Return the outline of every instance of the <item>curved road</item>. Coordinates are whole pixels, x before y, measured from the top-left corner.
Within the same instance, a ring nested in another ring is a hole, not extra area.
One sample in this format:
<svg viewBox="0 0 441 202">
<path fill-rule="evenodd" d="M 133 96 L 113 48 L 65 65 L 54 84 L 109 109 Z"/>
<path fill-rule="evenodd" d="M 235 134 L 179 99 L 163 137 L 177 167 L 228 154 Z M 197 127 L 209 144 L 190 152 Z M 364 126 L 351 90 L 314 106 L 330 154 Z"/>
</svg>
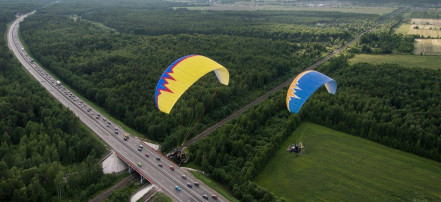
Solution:
<svg viewBox="0 0 441 202">
<path fill-rule="evenodd" d="M 163 191 L 175 201 L 213 201 L 212 195 L 216 195 L 219 201 L 227 201 L 226 199 L 204 184 L 200 182 L 198 187 L 193 183 L 198 181 L 188 172 L 170 161 L 160 153 L 154 150 L 132 135 L 125 141 L 124 136 L 127 132 L 123 131 L 119 126 L 109 121 L 105 116 L 100 114 L 60 84 L 43 69 L 26 53 L 18 37 L 19 24 L 27 16 L 34 13 L 35 11 L 19 17 L 11 24 L 7 34 L 8 45 L 11 50 L 19 61 L 38 82 L 53 96 L 69 109 L 86 125 L 93 131 L 107 144 L 116 152 L 119 157 L 146 179 Z M 137 151 L 140 144 L 144 147 L 141 151 Z M 179 186 L 181 190 L 176 190 L 174 186 Z M 174 166 L 174 170 L 170 170 L 170 166 Z M 186 175 L 185 179 L 181 176 Z M 202 198 L 205 195 L 207 199 Z"/>
</svg>

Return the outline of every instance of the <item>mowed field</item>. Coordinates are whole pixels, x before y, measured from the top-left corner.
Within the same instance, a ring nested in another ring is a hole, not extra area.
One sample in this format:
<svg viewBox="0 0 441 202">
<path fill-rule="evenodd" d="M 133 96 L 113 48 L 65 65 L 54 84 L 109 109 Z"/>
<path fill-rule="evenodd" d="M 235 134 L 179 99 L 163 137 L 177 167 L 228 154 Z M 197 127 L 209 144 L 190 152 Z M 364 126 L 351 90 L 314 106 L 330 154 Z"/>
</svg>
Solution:
<svg viewBox="0 0 441 202">
<path fill-rule="evenodd" d="M 265 5 L 264 6 L 258 5 L 253 5 L 237 3 L 235 4 L 217 4 L 213 6 L 188 7 L 184 7 L 190 10 L 273 10 L 296 11 L 326 11 L 337 12 L 354 13 L 371 14 L 375 14 L 382 15 L 387 14 L 393 12 L 397 8 L 389 7 L 299 7 L 287 6 Z"/>
<path fill-rule="evenodd" d="M 349 64 L 354 64 L 360 62 L 364 62 L 374 64 L 381 64 L 386 63 L 397 64 L 404 67 L 417 68 L 441 69 L 441 56 L 437 56 L 403 55 L 377 55 L 361 54 L 357 55 L 349 60 Z"/>
<path fill-rule="evenodd" d="M 284 197 L 288 201 L 321 201 L 325 200 L 330 201 L 441 201 L 441 163 L 400 151 L 360 138 L 326 128 L 322 126 L 310 123 L 303 123 L 283 144 L 281 149 L 277 152 L 264 169 L 255 179 L 258 184 L 280 197 Z M 303 142 L 306 148 L 305 153 L 302 157 L 297 158 L 287 152 L 286 147 L 300 140 Z"/>
<path fill-rule="evenodd" d="M 441 39 L 415 39 L 414 48 L 414 54 L 419 55 L 417 54 L 428 55 L 441 55 Z"/>
<path fill-rule="evenodd" d="M 394 30 L 396 34 L 397 33 L 400 33 L 406 35 L 408 34 L 410 26 L 410 24 L 406 24 L 404 23 L 399 26 L 399 27 Z"/>
</svg>

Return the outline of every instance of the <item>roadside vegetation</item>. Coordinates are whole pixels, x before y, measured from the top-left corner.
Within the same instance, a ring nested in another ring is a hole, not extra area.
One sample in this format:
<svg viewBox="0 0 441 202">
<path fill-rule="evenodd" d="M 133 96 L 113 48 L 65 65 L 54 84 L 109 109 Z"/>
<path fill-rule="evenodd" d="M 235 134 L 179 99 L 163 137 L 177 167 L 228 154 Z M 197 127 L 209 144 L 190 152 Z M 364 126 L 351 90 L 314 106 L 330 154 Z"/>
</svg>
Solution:
<svg viewBox="0 0 441 202">
<path fill-rule="evenodd" d="M 384 146 L 362 138 L 353 136 L 311 123 L 302 123 L 281 145 L 280 149 L 276 152 L 262 171 L 257 175 L 255 182 L 278 196 L 290 201 L 304 200 L 309 201 L 328 200 L 337 201 L 441 201 L 441 188 L 438 183 L 441 179 L 441 163 L 420 157 Z M 304 143 L 306 149 L 304 155 L 300 157 L 287 153 L 286 148 L 292 144 L 298 143 L 300 141 Z"/>
<path fill-rule="evenodd" d="M 135 191 L 140 187 L 140 185 L 136 183 L 132 183 L 127 186 L 125 186 L 116 190 L 112 192 L 106 200 L 104 200 L 105 202 L 122 201 L 130 201 L 130 198 Z"/>
<path fill-rule="evenodd" d="M 228 187 L 225 186 L 211 179 L 202 173 L 197 171 L 191 171 L 192 174 L 199 180 L 205 184 L 209 186 L 213 189 L 218 193 L 225 197 L 228 200 L 232 202 L 239 202 L 229 191 Z"/>
<path fill-rule="evenodd" d="M 152 196 L 152 198 L 147 201 L 149 202 L 172 202 L 172 201 L 168 196 L 161 192 L 156 192 L 154 196 Z"/>
<path fill-rule="evenodd" d="M 60 104 L 40 86 L 38 82 L 31 78 L 14 58 L 8 48 L 4 37 L 0 37 L 0 44 L 0 189 L 0 201 L 83 201 L 99 190 L 113 183 L 118 177 L 114 175 L 103 175 L 99 162 L 105 151 L 104 145 L 94 137 L 90 130 L 86 129 L 74 115 Z M 6 33 L 6 24 L 14 20 L 14 16 L 17 12 L 23 13 L 46 4 L 47 2 L 28 1 L 24 2 L 19 1 L 13 3 L 0 1 L 0 33 Z"/>
</svg>

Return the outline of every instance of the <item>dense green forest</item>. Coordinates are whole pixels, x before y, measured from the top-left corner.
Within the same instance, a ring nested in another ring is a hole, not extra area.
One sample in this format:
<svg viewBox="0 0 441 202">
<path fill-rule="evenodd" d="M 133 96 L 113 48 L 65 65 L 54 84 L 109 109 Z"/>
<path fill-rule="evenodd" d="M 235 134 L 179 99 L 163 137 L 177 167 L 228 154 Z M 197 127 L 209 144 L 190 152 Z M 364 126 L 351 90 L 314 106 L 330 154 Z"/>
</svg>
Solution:
<svg viewBox="0 0 441 202">
<path fill-rule="evenodd" d="M 103 107 L 114 116 L 153 140 L 163 142 L 162 149 L 168 151 L 203 129 L 226 116 L 255 98 L 266 90 L 282 82 L 349 40 L 366 25 L 370 25 L 379 17 L 374 15 L 360 15 L 329 12 L 311 14 L 304 12 L 283 13 L 265 12 L 258 13 L 251 12 L 203 13 L 152 6 L 148 4 L 135 8 L 118 4 L 118 10 L 111 2 L 107 4 L 57 4 L 48 9 L 44 9 L 22 22 L 21 35 L 28 45 L 33 56 L 52 72 L 83 95 Z M 194 85 L 180 100 L 169 115 L 162 114 L 154 108 L 154 90 L 159 77 L 167 66 L 182 56 L 195 53 L 208 56 L 228 68 L 231 76 L 229 87 L 221 86 L 210 73 Z M 150 31 L 142 34 L 134 34 L 139 27 Z M 161 26 L 149 25 L 156 21 L 161 21 Z M 323 28 L 318 25 L 322 20 L 326 24 Z M 112 15 L 104 15 L 105 11 L 112 11 Z M 298 39 L 293 32 L 302 34 Z M 212 20 L 220 17 L 224 22 Z M 279 30 L 277 35 L 274 30 Z"/>
<path fill-rule="evenodd" d="M 113 175 L 103 176 L 99 161 L 105 150 L 102 144 L 94 138 L 92 133 L 86 129 L 72 113 L 61 105 L 25 71 L 14 58 L 6 44 L 5 37 L 0 37 L 0 201 L 52 201 L 63 200 L 84 201 L 101 189 L 109 185 L 117 178 Z M 12 21 L 16 12 L 25 12 L 42 4 L 36 1 L 18 2 L 12 3 L 0 1 L 0 33 L 6 33 L 6 24 Z"/>
</svg>

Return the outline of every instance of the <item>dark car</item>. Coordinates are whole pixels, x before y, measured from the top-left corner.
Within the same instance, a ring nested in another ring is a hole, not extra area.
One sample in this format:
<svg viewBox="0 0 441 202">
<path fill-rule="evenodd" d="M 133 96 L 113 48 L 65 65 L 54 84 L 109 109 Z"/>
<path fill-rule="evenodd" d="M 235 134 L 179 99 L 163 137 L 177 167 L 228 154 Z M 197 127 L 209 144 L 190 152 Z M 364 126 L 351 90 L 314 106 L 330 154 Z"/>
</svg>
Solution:
<svg viewBox="0 0 441 202">
<path fill-rule="evenodd" d="M 162 164 L 158 164 L 159 167 L 163 167 L 163 165 Z"/>
<path fill-rule="evenodd" d="M 161 159 L 158 157 L 156 157 L 156 160 L 160 161 Z"/>
<path fill-rule="evenodd" d="M 203 198 L 208 200 L 208 196 L 206 195 L 202 195 Z"/>
<path fill-rule="evenodd" d="M 149 154 L 145 154 L 146 157 L 149 157 Z"/>
<path fill-rule="evenodd" d="M 190 188 L 192 188 L 192 184 L 191 183 L 187 183 L 187 186 Z"/>
</svg>

